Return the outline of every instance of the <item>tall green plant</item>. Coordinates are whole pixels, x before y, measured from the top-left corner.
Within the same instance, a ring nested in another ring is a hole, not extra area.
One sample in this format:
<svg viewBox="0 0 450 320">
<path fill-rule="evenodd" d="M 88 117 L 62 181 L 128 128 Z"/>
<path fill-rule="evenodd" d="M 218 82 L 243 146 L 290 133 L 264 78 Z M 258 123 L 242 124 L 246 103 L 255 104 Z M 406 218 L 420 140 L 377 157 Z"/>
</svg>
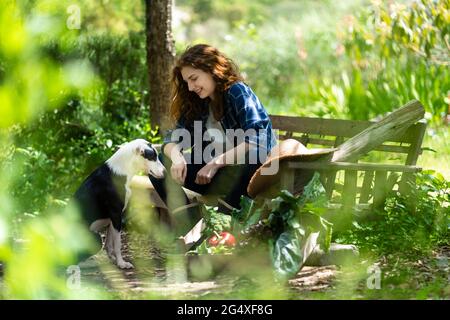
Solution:
<svg viewBox="0 0 450 320">
<path fill-rule="evenodd" d="M 349 82 L 343 82 L 343 88 L 346 97 L 347 111 L 352 118 L 367 119 L 381 113 L 390 111 L 412 99 L 418 99 L 423 103 L 433 122 L 438 123 L 447 110 L 445 99 L 450 89 L 449 56 L 450 27 L 449 2 L 445 0 L 436 1 L 430 0 L 422 0 L 403 4 L 376 2 L 368 9 L 361 12 L 356 18 L 350 17 L 345 21 L 345 28 L 341 36 L 348 56 L 352 62 Z"/>
</svg>

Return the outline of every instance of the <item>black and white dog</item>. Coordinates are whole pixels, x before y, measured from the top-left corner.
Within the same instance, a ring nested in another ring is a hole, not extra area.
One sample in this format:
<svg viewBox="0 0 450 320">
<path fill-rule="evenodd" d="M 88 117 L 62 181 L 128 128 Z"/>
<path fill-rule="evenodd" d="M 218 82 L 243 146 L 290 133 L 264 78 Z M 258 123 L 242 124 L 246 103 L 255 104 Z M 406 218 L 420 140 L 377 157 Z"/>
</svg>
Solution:
<svg viewBox="0 0 450 320">
<path fill-rule="evenodd" d="M 127 207 L 131 194 L 130 183 L 134 175 L 141 171 L 159 178 L 164 176 L 165 168 L 159 160 L 157 152 L 151 144 L 145 140 L 141 139 L 136 139 L 121 146 L 108 160 L 89 175 L 75 193 L 75 199 L 81 212 L 82 216 L 87 223 L 91 231 L 98 233 L 108 227 L 105 245 L 106 250 L 110 259 L 116 263 L 119 268 L 134 268 L 131 263 L 124 261 L 121 251 L 121 240 L 120 233 L 122 226 L 122 215 Z"/>
</svg>

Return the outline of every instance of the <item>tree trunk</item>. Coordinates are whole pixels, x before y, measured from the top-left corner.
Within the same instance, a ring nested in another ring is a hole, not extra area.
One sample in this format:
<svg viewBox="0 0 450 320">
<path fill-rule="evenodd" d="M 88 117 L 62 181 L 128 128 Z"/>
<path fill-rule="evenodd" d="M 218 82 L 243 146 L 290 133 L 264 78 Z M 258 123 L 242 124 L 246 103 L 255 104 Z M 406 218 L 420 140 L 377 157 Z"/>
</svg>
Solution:
<svg viewBox="0 0 450 320">
<path fill-rule="evenodd" d="M 147 62 L 149 85 L 149 94 L 150 116 L 152 127 L 159 126 L 161 131 L 167 129 L 169 125 L 168 111 L 170 106 L 171 94 L 171 90 L 170 77 L 175 55 L 174 45 L 174 41 L 172 37 L 171 20 L 171 14 L 172 4 L 171 0 L 145 0 L 146 16 L 146 34 Z"/>
</svg>

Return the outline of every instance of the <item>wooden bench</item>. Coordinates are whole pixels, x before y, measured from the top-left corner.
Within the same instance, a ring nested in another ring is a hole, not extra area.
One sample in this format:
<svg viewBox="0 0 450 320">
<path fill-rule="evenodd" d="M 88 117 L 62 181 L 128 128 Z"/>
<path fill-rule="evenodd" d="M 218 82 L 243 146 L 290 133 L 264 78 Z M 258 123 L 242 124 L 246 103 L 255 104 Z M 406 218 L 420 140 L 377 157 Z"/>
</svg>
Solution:
<svg viewBox="0 0 450 320">
<path fill-rule="evenodd" d="M 427 123 L 418 120 L 422 119 L 424 113 L 423 106 L 417 101 L 412 101 L 379 121 L 366 121 L 270 115 L 274 129 L 278 130 L 280 140 L 291 138 L 297 139 L 306 146 L 311 148 L 326 147 L 337 147 L 339 151 L 334 153 L 338 157 L 331 162 L 290 162 L 282 168 L 283 172 L 281 182 L 280 189 L 286 189 L 295 194 L 303 187 L 301 176 L 305 174 L 305 170 L 319 171 L 329 199 L 339 207 L 363 209 L 381 205 L 390 190 L 396 189 L 404 193 L 409 190 L 408 182 L 412 182 L 413 173 L 418 172 L 422 169 L 416 166 L 418 158 L 422 151 L 421 147 Z M 154 190 L 148 178 L 143 176 L 133 178 L 132 186 L 134 195 L 142 199 L 151 191 L 151 201 L 157 209 L 166 207 Z M 185 190 L 189 198 L 196 198 L 201 202 L 211 205 L 216 205 L 216 200 L 213 195 L 205 197 L 186 189 Z"/>
<path fill-rule="evenodd" d="M 316 170 L 320 172 L 322 181 L 329 199 L 333 201 L 340 206 L 359 209 L 382 205 L 388 192 L 394 189 L 406 194 L 410 188 L 407 182 L 412 182 L 413 174 L 421 170 L 416 164 L 419 156 L 422 152 L 422 143 L 426 128 L 426 124 L 423 120 L 417 121 L 423 117 L 423 106 L 417 101 L 412 101 L 383 119 L 384 123 L 378 126 L 382 122 L 333 119 L 271 115 L 273 127 L 279 130 L 279 140 L 290 138 L 296 139 L 306 146 L 313 148 L 328 147 L 339 147 L 348 142 L 346 149 L 351 148 L 352 144 L 364 144 L 363 148 L 348 157 L 340 155 L 339 159 L 329 162 L 290 162 L 285 169 L 280 188 L 289 190 L 294 193 L 298 192 L 300 187 L 296 183 L 300 175 L 305 174 L 304 170 Z M 402 124 L 402 117 L 409 119 Z M 374 127 L 377 132 L 371 131 Z M 407 113 L 416 113 L 413 115 Z"/>
</svg>

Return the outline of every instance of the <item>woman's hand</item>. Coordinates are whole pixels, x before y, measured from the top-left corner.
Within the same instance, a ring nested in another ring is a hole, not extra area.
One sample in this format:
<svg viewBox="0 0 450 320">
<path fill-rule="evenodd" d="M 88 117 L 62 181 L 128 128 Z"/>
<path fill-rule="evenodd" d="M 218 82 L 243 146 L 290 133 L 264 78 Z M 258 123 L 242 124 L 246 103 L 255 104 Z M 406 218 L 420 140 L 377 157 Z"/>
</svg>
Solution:
<svg viewBox="0 0 450 320">
<path fill-rule="evenodd" d="M 204 166 L 203 168 L 198 171 L 195 183 L 201 185 L 210 183 L 212 179 L 215 175 L 217 172 L 220 167 L 224 166 L 213 161 Z"/>
<path fill-rule="evenodd" d="M 171 159 L 172 163 L 171 170 L 170 170 L 172 178 L 179 184 L 183 185 L 186 177 L 187 171 L 187 167 L 186 160 L 182 154 L 177 144 L 173 143 L 168 143 L 163 150 L 164 154 Z"/>
<path fill-rule="evenodd" d="M 186 177 L 187 171 L 187 167 L 186 160 L 182 157 L 176 160 L 178 161 L 172 163 L 171 170 L 171 175 L 174 180 L 181 185 L 183 185 Z"/>
</svg>

